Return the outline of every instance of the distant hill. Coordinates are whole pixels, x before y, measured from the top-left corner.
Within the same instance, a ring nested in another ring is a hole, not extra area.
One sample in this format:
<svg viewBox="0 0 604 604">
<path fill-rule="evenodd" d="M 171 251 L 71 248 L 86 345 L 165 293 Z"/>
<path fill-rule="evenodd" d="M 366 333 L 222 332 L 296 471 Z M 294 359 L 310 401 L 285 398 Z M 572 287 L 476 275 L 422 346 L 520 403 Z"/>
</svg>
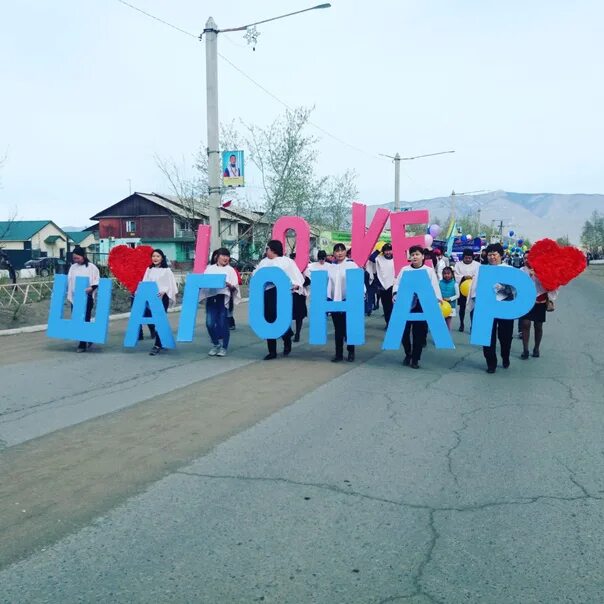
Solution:
<svg viewBox="0 0 604 604">
<path fill-rule="evenodd" d="M 534 240 L 546 237 L 554 238 L 568 236 L 571 243 L 579 244 L 583 225 L 594 211 L 604 211 L 604 194 L 563 194 L 547 193 L 531 194 L 500 191 L 495 191 L 479 195 L 455 196 L 456 215 L 470 216 L 475 219 L 480 208 L 480 223 L 490 224 L 492 220 L 504 222 L 504 231 L 513 230 L 518 234 Z M 401 202 L 401 208 L 428 209 L 432 218 L 436 217 L 443 221 L 449 216 L 451 205 L 451 197 L 442 197 L 411 202 Z M 372 217 L 378 207 L 393 209 L 393 203 L 368 206 L 368 220 Z"/>
</svg>

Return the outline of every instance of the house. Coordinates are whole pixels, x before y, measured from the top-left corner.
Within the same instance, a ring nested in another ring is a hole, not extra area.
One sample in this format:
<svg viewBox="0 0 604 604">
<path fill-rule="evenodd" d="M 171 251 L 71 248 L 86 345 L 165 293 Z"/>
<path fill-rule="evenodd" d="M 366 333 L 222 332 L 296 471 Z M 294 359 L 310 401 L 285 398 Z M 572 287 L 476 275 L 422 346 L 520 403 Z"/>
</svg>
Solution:
<svg viewBox="0 0 604 604">
<path fill-rule="evenodd" d="M 87 257 L 88 255 L 91 259 L 94 254 L 98 252 L 98 240 L 97 233 L 89 227 L 90 228 L 82 231 L 65 231 L 65 232 L 69 239 L 70 245 L 70 252 L 76 246 L 81 246 L 87 253 Z"/>
<path fill-rule="evenodd" d="M 0 221 L 0 248 L 7 255 L 15 269 L 22 268 L 27 260 L 45 257 L 65 258 L 68 242 L 68 235 L 51 220 L 27 221 L 16 221 Z"/>
<path fill-rule="evenodd" d="M 100 256 L 108 255 L 110 249 L 117 245 L 124 244 L 134 247 L 143 244 L 161 248 L 172 262 L 185 268 L 191 265 L 194 258 L 196 232 L 198 225 L 209 223 L 209 206 L 196 202 L 185 204 L 176 197 L 162 194 L 136 192 L 98 213 L 90 219 L 98 221 L 99 245 Z M 220 228 L 223 246 L 230 248 L 234 258 L 239 258 L 242 252 L 249 253 L 250 249 L 254 251 L 254 235 L 257 228 L 266 223 L 259 214 L 237 208 L 221 208 L 221 221 Z"/>
</svg>

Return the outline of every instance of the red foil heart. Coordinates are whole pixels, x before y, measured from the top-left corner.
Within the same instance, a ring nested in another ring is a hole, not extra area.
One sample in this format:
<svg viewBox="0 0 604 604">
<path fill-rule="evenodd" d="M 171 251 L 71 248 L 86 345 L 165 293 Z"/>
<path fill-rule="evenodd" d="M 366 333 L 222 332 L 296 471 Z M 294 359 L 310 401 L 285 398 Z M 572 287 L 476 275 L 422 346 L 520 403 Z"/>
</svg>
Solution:
<svg viewBox="0 0 604 604">
<path fill-rule="evenodd" d="M 119 245 L 111 249 L 108 260 L 109 268 L 118 281 L 132 293 L 135 293 L 138 284 L 142 279 L 146 270 L 151 265 L 151 255 L 154 249 L 150 246 L 144 245 L 133 248 L 126 245 Z"/>
<path fill-rule="evenodd" d="M 551 291 L 570 282 L 584 271 L 587 265 L 585 256 L 580 249 L 570 246 L 559 246 L 555 241 L 546 238 L 538 241 L 532 246 L 528 254 L 528 261 L 542 285 L 547 291 Z"/>
</svg>

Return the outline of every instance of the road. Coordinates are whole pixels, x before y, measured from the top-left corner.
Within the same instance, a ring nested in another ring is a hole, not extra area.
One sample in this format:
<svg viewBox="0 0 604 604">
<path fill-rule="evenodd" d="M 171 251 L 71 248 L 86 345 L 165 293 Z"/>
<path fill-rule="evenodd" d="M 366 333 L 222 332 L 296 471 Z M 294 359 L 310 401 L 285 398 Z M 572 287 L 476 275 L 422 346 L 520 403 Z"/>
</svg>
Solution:
<svg viewBox="0 0 604 604">
<path fill-rule="evenodd" d="M 121 350 L 124 322 L 112 323 L 109 343 L 86 355 L 75 355 L 71 344 L 47 340 L 42 333 L 0 339 L 0 439 L 0 602 L 288 602 L 599 603 L 604 602 L 604 388 L 602 350 L 604 285 L 582 277 L 563 289 L 556 312 L 548 315 L 541 359 L 519 360 L 520 342 L 515 339 L 511 369 L 485 374 L 481 348 L 469 346 L 467 334 L 454 333 L 456 351 L 437 350 L 428 343 L 419 371 L 401 366 L 401 353 L 380 351 L 384 323 L 379 316 L 368 320 L 367 341 L 355 363 L 330 364 L 331 346 L 296 345 L 291 357 L 263 363 L 264 347 L 245 326 L 246 308 L 242 306 L 230 353 L 225 359 L 207 358 L 205 339 L 156 357 L 147 356 L 148 340 L 133 352 Z"/>
</svg>

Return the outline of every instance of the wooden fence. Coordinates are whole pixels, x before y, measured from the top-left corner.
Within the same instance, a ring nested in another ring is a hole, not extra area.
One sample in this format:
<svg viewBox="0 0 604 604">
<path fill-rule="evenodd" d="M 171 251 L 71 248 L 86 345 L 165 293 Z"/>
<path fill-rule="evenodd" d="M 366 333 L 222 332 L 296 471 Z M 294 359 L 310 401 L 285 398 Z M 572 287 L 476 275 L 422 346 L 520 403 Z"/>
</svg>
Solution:
<svg viewBox="0 0 604 604">
<path fill-rule="evenodd" d="M 22 305 L 41 301 L 45 299 L 49 299 L 52 291 L 53 283 L 52 279 L 47 281 L 24 282 L 15 284 L 0 284 L 0 307 L 5 308 L 21 306 Z"/>
</svg>

